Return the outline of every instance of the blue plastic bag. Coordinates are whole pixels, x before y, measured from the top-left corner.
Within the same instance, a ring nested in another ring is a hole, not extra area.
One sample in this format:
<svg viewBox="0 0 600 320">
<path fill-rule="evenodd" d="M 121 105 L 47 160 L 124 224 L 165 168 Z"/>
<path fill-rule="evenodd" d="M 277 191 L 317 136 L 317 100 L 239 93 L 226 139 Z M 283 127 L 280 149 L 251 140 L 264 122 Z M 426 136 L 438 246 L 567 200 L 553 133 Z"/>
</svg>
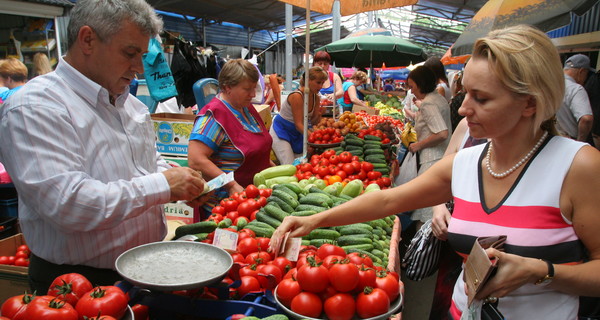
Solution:
<svg viewBox="0 0 600 320">
<path fill-rule="evenodd" d="M 144 54 L 143 59 L 144 73 L 148 89 L 152 98 L 157 101 L 163 101 L 173 97 L 177 96 L 177 90 L 175 86 L 175 82 L 170 68 L 165 58 L 160 42 L 155 38 L 151 38 L 148 47 L 148 53 Z"/>
</svg>

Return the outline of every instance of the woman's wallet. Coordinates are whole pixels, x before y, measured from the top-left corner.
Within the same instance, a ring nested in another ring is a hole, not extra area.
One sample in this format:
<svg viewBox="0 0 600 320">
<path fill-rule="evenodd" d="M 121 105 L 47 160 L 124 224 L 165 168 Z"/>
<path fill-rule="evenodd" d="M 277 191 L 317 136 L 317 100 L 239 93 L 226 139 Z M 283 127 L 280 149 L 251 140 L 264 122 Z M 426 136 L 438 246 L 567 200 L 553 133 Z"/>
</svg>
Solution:
<svg viewBox="0 0 600 320">
<path fill-rule="evenodd" d="M 488 248 L 495 248 L 501 251 L 506 239 L 506 235 L 498 235 L 500 236 L 481 237 L 477 238 L 466 261 L 465 266 L 464 278 L 467 286 L 468 304 L 470 306 L 476 294 L 481 291 L 486 282 L 492 277 L 497 267 L 498 259 L 497 257 L 489 258 L 485 251 Z"/>
</svg>

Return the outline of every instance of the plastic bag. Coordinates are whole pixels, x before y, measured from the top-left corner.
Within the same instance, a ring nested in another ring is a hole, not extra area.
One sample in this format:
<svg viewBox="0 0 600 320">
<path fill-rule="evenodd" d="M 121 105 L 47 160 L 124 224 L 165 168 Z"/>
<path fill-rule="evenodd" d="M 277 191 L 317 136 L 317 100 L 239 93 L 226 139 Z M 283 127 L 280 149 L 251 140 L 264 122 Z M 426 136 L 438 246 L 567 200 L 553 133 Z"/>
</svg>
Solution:
<svg viewBox="0 0 600 320">
<path fill-rule="evenodd" d="M 405 273 L 408 278 L 414 281 L 418 281 L 435 273 L 439 266 L 439 261 L 441 253 L 441 241 L 434 236 L 432 232 L 431 219 L 424 223 L 422 227 L 417 232 L 408 247 L 404 257 L 402 260 L 402 268 L 405 269 Z"/>
<path fill-rule="evenodd" d="M 150 95 L 155 101 L 163 101 L 173 97 L 177 96 L 177 90 L 175 86 L 175 82 L 170 68 L 165 58 L 160 42 L 155 38 L 151 38 L 148 47 L 148 53 L 143 55 L 144 74 Z"/>
<path fill-rule="evenodd" d="M 407 182 L 417 177 L 418 171 L 418 158 L 417 153 L 413 153 L 408 150 L 404 159 L 401 164 L 399 169 L 399 173 L 395 180 L 395 185 L 398 186 Z"/>
</svg>

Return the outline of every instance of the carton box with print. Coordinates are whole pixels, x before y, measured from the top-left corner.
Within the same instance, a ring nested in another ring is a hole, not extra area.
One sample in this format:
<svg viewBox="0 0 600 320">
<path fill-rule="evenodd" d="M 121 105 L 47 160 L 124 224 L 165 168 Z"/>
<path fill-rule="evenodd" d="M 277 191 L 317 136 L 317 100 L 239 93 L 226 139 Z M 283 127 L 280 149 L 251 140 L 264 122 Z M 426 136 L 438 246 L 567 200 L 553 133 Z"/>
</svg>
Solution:
<svg viewBox="0 0 600 320">
<path fill-rule="evenodd" d="M 156 142 L 157 148 L 160 153 L 164 155 L 181 156 L 187 156 L 188 148 L 188 144 L 195 117 L 195 115 L 167 113 L 156 113 L 151 115 L 152 121 L 154 125 Z"/>
<path fill-rule="evenodd" d="M 372 107 L 365 107 L 357 105 L 353 105 L 352 111 L 353 113 L 357 113 L 363 111 L 370 115 L 378 115 L 380 110 Z"/>
<path fill-rule="evenodd" d="M 28 268 L 26 267 L 10 265 L 0 265 L 0 303 L 10 297 L 22 294 L 26 291 L 30 292 L 28 280 Z M 19 234 L 0 240 L 0 256 L 14 256 L 19 246 L 25 244 L 23 236 L 20 232 Z"/>
<path fill-rule="evenodd" d="M 256 110 L 259 114 L 264 124 L 267 129 L 271 129 L 270 128 L 272 121 L 270 106 L 268 105 L 254 105 L 254 106 Z"/>
</svg>

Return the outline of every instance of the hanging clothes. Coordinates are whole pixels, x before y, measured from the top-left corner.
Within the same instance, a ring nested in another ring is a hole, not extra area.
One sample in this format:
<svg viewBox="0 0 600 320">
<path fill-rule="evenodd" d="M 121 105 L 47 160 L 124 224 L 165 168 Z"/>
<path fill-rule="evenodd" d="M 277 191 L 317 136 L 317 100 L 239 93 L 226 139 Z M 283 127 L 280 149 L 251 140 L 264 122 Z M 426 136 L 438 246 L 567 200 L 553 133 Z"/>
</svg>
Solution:
<svg viewBox="0 0 600 320">
<path fill-rule="evenodd" d="M 178 94 L 177 99 L 177 103 L 185 107 L 190 107 L 196 104 L 195 96 L 194 96 L 192 88 L 196 81 L 203 78 L 212 77 L 205 68 L 202 67 L 198 59 L 196 48 L 189 43 L 183 41 L 178 39 L 175 43 L 174 50 L 173 59 L 171 64 L 171 68 L 175 82 Z"/>
</svg>

